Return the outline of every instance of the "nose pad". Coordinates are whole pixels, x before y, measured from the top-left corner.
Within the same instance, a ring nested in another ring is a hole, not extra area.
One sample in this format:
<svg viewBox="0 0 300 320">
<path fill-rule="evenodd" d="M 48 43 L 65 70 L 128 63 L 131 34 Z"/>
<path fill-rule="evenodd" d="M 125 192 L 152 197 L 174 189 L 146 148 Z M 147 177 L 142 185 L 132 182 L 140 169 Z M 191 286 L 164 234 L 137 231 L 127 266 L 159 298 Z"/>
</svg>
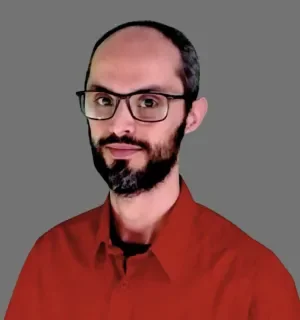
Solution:
<svg viewBox="0 0 300 320">
<path fill-rule="evenodd" d="M 110 129 L 111 133 L 115 133 L 117 135 L 123 135 L 126 133 L 133 133 L 134 131 L 134 126 L 135 122 L 131 114 L 128 106 L 126 100 L 122 99 L 120 101 L 116 111 L 111 121 Z"/>
<path fill-rule="evenodd" d="M 128 104 L 127 106 L 127 101 L 125 99 L 121 99 L 118 104 L 117 109 L 114 115 L 114 118 L 118 116 L 125 116 L 125 117 L 127 116 L 131 118 L 132 118 L 129 108 Z"/>
</svg>

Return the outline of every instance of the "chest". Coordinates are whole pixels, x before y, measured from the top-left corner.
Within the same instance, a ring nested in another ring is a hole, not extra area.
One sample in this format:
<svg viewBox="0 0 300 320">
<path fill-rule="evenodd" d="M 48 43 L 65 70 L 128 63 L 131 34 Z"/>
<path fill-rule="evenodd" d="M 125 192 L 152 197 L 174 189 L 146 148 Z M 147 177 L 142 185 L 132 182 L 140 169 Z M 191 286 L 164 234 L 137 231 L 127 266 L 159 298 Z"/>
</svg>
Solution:
<svg viewBox="0 0 300 320">
<path fill-rule="evenodd" d="M 115 320 L 119 319 L 126 320 L 150 320 L 170 319 L 175 320 L 188 319 L 223 320 L 248 319 L 248 313 L 251 296 L 249 279 L 240 277 L 234 274 L 222 273 L 215 274 L 213 270 L 208 270 L 199 274 L 192 272 L 177 280 L 170 281 L 164 273 L 159 273 L 154 264 L 151 268 L 145 264 L 143 268 L 135 268 L 128 263 L 126 273 L 121 270 L 125 264 L 120 259 L 119 263 L 112 262 L 92 272 L 73 270 L 64 273 L 64 277 L 58 278 L 56 282 L 52 283 L 45 295 L 49 307 L 46 315 L 51 319 L 66 319 L 79 320 L 83 319 L 96 320 Z"/>
</svg>

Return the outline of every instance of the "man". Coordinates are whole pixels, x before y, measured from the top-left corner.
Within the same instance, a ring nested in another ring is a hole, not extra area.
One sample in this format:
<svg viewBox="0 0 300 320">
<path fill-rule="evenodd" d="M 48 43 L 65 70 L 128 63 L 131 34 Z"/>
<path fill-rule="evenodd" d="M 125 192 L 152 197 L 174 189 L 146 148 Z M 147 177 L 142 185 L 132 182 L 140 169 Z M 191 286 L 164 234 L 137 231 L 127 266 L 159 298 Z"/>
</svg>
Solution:
<svg viewBox="0 0 300 320">
<path fill-rule="evenodd" d="M 203 120 L 207 111 L 207 102 L 205 98 L 198 98 L 199 64 L 194 47 L 181 32 L 165 25 L 149 21 L 135 21 L 117 27 L 106 34 L 95 44 L 86 76 L 84 90 L 77 93 L 82 113 L 87 120 L 94 165 L 110 189 L 104 204 L 61 223 L 42 235 L 36 242 L 27 258 L 17 281 L 6 315 L 6 320 L 27 319 L 59 320 L 150 319 L 211 319 L 300 320 L 299 297 L 292 277 L 273 252 L 257 242 L 223 217 L 204 206 L 195 202 L 179 170 L 178 155 L 183 137 L 197 129 Z"/>
</svg>

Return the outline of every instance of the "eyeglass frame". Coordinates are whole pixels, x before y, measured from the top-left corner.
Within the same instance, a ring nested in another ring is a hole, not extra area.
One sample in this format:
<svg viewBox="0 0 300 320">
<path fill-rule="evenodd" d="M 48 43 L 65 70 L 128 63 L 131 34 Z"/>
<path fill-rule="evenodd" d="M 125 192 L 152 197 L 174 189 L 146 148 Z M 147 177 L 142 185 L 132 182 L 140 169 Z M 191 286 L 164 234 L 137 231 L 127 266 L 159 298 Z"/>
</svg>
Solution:
<svg viewBox="0 0 300 320">
<path fill-rule="evenodd" d="M 136 121 L 151 123 L 164 121 L 168 117 L 170 105 L 169 101 L 174 100 L 178 100 L 183 99 L 187 104 L 188 100 L 188 95 L 184 94 L 180 95 L 166 93 L 154 91 L 150 89 L 146 89 L 139 90 L 126 94 L 122 94 L 113 92 L 105 88 L 99 88 L 101 89 L 86 90 L 76 91 L 75 93 L 79 100 L 80 107 L 81 111 L 87 119 L 102 121 L 108 120 L 113 118 L 120 104 L 121 100 L 125 100 L 128 109 L 133 119 L 138 120 Z M 138 118 L 133 114 L 129 100 L 134 95 L 141 94 L 145 94 L 157 94 L 163 96 L 167 99 L 168 104 L 167 105 L 167 110 L 166 115 L 162 119 L 158 120 L 142 120 Z M 109 94 L 117 98 L 115 109 L 113 113 L 109 118 L 101 119 L 90 117 L 87 116 L 84 111 L 82 105 L 83 104 L 81 100 L 82 96 L 88 92 L 103 92 Z"/>
</svg>

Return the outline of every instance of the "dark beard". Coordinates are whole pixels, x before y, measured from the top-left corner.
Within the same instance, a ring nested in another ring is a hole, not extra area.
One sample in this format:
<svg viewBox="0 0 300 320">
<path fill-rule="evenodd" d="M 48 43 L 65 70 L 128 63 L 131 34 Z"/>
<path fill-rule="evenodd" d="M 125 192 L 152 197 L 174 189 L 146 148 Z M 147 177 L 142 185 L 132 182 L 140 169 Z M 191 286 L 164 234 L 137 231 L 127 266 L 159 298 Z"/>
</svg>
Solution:
<svg viewBox="0 0 300 320">
<path fill-rule="evenodd" d="M 92 140 L 89 123 L 88 126 L 88 132 L 90 144 L 92 151 L 94 165 L 96 169 L 113 192 L 124 197 L 128 197 L 135 196 L 143 192 L 147 192 L 163 181 L 169 174 L 176 163 L 181 143 L 184 136 L 184 132 L 186 124 L 186 116 L 185 118 L 170 139 L 158 147 L 154 149 L 147 142 L 138 140 L 128 136 L 119 137 L 115 135 L 112 135 L 107 138 L 100 139 L 96 144 Z M 148 153 L 149 159 L 145 168 L 138 170 L 129 169 L 127 160 L 116 160 L 111 167 L 108 168 L 100 148 L 109 143 L 127 143 L 138 146 Z"/>
</svg>

